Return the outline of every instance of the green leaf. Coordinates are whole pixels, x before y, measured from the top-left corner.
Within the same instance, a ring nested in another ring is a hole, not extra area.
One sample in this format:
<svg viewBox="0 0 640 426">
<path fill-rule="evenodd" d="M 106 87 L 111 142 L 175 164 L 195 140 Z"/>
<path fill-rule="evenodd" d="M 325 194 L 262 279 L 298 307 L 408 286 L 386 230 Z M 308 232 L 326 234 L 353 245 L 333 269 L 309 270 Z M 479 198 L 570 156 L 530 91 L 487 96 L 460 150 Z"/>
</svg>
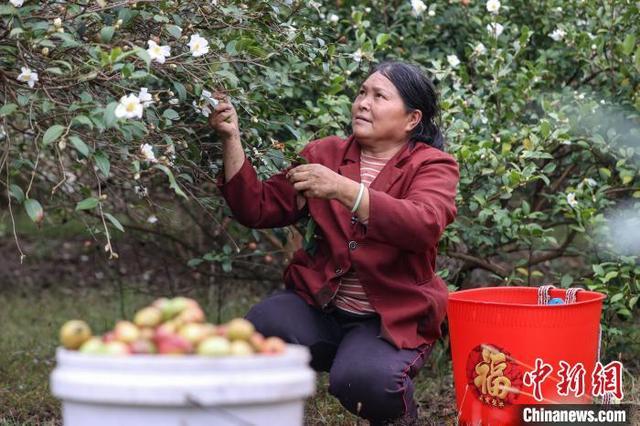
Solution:
<svg viewBox="0 0 640 426">
<path fill-rule="evenodd" d="M 625 296 L 621 293 L 616 293 L 618 294 L 613 295 L 610 300 L 610 303 L 615 303 L 621 300 Z"/>
<path fill-rule="evenodd" d="M 173 87 L 174 87 L 177 93 L 180 100 L 181 101 L 185 101 L 187 96 L 187 93 L 184 85 L 176 81 L 173 82 Z"/>
<path fill-rule="evenodd" d="M 110 168 L 110 162 L 107 155 L 104 152 L 100 151 L 96 151 L 93 158 L 97 166 L 104 176 L 107 177 L 109 176 Z"/>
<path fill-rule="evenodd" d="M 633 51 L 635 47 L 636 39 L 635 35 L 631 34 L 628 34 L 625 38 L 622 44 L 622 48 L 623 52 L 624 55 L 629 56 Z"/>
<path fill-rule="evenodd" d="M 82 210 L 87 210 L 94 209 L 98 204 L 98 199 L 93 197 L 89 197 L 77 203 L 75 210 L 77 211 Z"/>
<path fill-rule="evenodd" d="M 146 50 L 138 47 L 135 50 L 136 55 L 145 62 L 145 63 L 148 69 L 149 67 L 151 62 L 151 58 Z"/>
<path fill-rule="evenodd" d="M 88 158 L 90 154 L 90 149 L 84 142 L 80 137 L 74 135 L 69 137 L 69 141 L 77 151 L 81 153 L 85 158 Z"/>
<path fill-rule="evenodd" d="M 43 137 L 43 143 L 45 146 L 50 144 L 51 143 L 56 141 L 62 134 L 65 130 L 65 127 L 61 125 L 54 125 L 50 127 L 49 127 L 45 133 Z"/>
<path fill-rule="evenodd" d="M 10 184 L 9 188 L 9 192 L 19 203 L 23 203 L 25 198 L 25 195 L 23 191 L 19 186 L 14 184 Z"/>
<path fill-rule="evenodd" d="M 13 103 L 3 105 L 0 109 L 0 117 L 4 117 L 10 115 L 18 109 L 17 105 Z"/>
<path fill-rule="evenodd" d="M 104 111 L 103 119 L 106 127 L 108 128 L 113 127 L 117 120 L 117 118 L 115 115 L 115 111 L 118 105 L 118 102 L 112 102 L 107 105 L 107 106 Z"/>
<path fill-rule="evenodd" d="M 170 184 L 170 188 L 174 190 L 176 194 L 186 199 L 189 199 L 186 195 L 182 190 L 177 183 L 173 174 L 169 168 L 165 166 L 160 164 L 157 164 L 152 167 L 163 171 L 167 176 L 169 180 Z"/>
<path fill-rule="evenodd" d="M 92 130 L 94 126 L 93 122 L 86 116 L 84 115 L 75 116 L 71 123 L 74 124 L 81 125 L 85 125 L 89 127 Z"/>
<path fill-rule="evenodd" d="M 175 110 L 171 109 L 167 109 L 163 112 L 162 116 L 170 120 L 178 120 L 180 117 L 178 113 Z"/>
<path fill-rule="evenodd" d="M 108 43 L 112 40 L 115 30 L 116 29 L 112 26 L 104 26 L 100 31 L 100 37 L 102 42 L 104 43 Z"/>
<path fill-rule="evenodd" d="M 37 200 L 33 199 L 26 199 L 24 202 L 24 206 L 26 211 L 28 215 L 34 223 L 40 223 L 44 217 L 44 213 L 41 204 Z"/>
<path fill-rule="evenodd" d="M 390 35 L 386 33 L 381 33 L 377 35 L 376 40 L 376 45 L 379 46 L 383 45 L 390 39 Z"/>
<path fill-rule="evenodd" d="M 165 28 L 170 35 L 175 38 L 178 39 L 182 36 L 182 29 L 179 27 L 175 25 L 166 25 L 166 27 Z"/>
<path fill-rule="evenodd" d="M 104 213 L 104 215 L 114 226 L 115 227 L 122 232 L 125 232 L 124 228 L 120 222 L 112 215 L 109 213 Z"/>
</svg>

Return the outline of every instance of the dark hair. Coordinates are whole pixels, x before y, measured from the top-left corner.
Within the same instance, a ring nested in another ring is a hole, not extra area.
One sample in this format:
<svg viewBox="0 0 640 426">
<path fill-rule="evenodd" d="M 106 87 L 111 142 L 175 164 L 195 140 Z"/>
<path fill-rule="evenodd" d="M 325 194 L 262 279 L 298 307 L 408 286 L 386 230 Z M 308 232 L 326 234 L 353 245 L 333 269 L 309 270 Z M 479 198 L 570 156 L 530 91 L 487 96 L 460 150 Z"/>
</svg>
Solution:
<svg viewBox="0 0 640 426">
<path fill-rule="evenodd" d="M 440 128 L 441 116 L 437 93 L 434 83 L 416 66 L 408 63 L 392 61 L 386 61 L 372 67 L 366 78 L 378 71 L 391 81 L 399 92 L 407 111 L 418 110 L 422 111 L 422 121 L 414 127 L 410 135 L 410 141 L 422 142 L 440 150 L 444 150 L 445 140 Z"/>
</svg>

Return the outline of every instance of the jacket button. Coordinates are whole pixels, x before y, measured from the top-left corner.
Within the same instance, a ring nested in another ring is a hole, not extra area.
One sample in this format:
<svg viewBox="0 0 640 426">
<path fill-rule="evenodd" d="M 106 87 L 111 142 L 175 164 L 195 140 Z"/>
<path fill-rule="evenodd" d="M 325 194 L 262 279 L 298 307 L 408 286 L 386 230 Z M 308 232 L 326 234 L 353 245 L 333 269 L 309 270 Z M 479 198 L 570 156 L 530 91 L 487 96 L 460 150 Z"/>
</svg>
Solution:
<svg viewBox="0 0 640 426">
<path fill-rule="evenodd" d="M 354 250 L 356 249 L 358 245 L 356 241 L 350 241 L 348 244 L 349 249 L 353 251 Z"/>
<path fill-rule="evenodd" d="M 338 275 L 342 274 L 343 271 L 342 268 L 336 268 L 335 271 L 336 274 Z"/>
</svg>

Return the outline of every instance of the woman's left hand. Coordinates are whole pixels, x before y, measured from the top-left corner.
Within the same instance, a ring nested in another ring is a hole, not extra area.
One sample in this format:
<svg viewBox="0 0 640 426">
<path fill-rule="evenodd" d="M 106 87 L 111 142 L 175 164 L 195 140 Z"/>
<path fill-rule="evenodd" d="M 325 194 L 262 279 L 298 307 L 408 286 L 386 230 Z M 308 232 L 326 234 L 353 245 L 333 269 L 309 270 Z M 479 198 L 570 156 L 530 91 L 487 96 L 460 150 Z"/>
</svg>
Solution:
<svg viewBox="0 0 640 426">
<path fill-rule="evenodd" d="M 304 164 L 291 169 L 286 176 L 293 185 L 295 189 L 301 193 L 307 198 L 333 199 L 338 197 L 341 186 L 344 182 L 345 177 L 320 164 Z"/>
</svg>

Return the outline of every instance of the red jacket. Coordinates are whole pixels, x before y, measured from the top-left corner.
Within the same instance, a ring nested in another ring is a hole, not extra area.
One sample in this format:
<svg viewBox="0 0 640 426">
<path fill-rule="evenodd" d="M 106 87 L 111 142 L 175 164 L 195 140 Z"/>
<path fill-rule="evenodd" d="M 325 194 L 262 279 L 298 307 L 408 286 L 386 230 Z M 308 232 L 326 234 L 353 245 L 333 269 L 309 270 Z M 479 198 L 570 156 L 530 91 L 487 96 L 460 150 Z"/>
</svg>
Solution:
<svg viewBox="0 0 640 426">
<path fill-rule="evenodd" d="M 367 227 L 359 222 L 352 223 L 350 210 L 338 201 L 312 198 L 302 210 L 297 209 L 296 191 L 286 178 L 286 170 L 261 182 L 247 158 L 238 173 L 225 183 L 224 175 L 218 176 L 218 186 L 237 221 L 250 228 L 265 228 L 282 227 L 296 222 L 309 212 L 317 224 L 317 232 L 322 236 L 312 257 L 303 248 L 296 252 L 284 272 L 284 283 L 310 304 L 325 309 L 335 294 L 341 277 L 353 264 L 370 302 L 381 317 L 381 336 L 399 348 L 414 348 L 440 338 L 440 326 L 445 316 L 448 293 L 447 284 L 434 272 L 438 241 L 444 229 L 456 216 L 455 196 L 459 175 L 457 163 L 452 156 L 422 143 L 403 147 L 387 164 L 369 187 L 370 211 Z M 311 163 L 319 163 L 355 181 L 360 182 L 360 146 L 352 135 L 345 140 L 335 136 L 311 141 L 300 154 Z"/>
</svg>

